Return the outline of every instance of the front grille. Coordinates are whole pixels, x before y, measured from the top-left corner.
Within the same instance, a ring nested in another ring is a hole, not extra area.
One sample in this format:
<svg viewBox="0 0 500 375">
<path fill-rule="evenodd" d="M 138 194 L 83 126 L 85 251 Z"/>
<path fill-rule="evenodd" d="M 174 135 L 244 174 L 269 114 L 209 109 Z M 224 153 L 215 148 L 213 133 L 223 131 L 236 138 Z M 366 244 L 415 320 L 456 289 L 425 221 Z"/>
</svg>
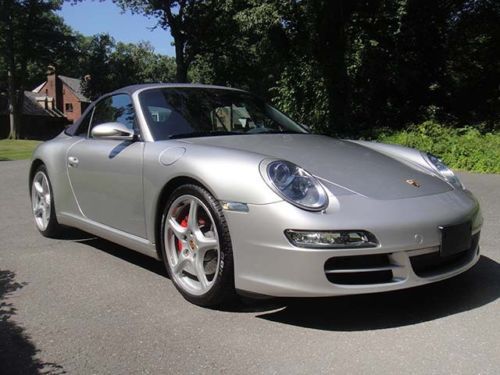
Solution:
<svg viewBox="0 0 500 375">
<path fill-rule="evenodd" d="M 392 270 L 398 266 L 391 264 L 387 254 L 374 254 L 372 255 L 348 256 L 336 257 L 328 259 L 325 263 L 325 275 L 329 281 L 336 284 L 351 285 L 364 285 L 394 282 Z"/>
<path fill-rule="evenodd" d="M 420 277 L 428 277 L 448 272 L 463 266 L 472 260 L 475 254 L 479 241 L 480 234 L 478 233 L 472 236 L 472 244 L 469 249 L 456 254 L 444 257 L 441 256 L 439 251 L 431 253 L 410 257 L 411 264 L 416 275 Z"/>
</svg>

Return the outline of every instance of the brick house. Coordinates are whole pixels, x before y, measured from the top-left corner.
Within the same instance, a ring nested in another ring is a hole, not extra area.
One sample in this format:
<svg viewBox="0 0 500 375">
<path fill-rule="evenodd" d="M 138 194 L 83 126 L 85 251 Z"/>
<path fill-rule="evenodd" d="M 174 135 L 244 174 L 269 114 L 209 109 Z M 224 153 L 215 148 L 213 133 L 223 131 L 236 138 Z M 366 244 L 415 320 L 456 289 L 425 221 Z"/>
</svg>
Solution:
<svg viewBox="0 0 500 375">
<path fill-rule="evenodd" d="M 82 92 L 80 79 L 68 77 L 56 74 L 55 69 L 48 72 L 47 81 L 43 83 L 33 90 L 34 93 L 40 94 L 52 101 L 55 109 L 59 110 L 71 123 L 78 119 L 90 103 L 90 101 Z"/>
<path fill-rule="evenodd" d="M 62 131 L 64 127 L 78 119 L 90 103 L 90 100 L 82 93 L 80 79 L 57 75 L 53 68 L 49 67 L 49 71 L 45 82 L 41 84 L 32 91 L 25 91 L 21 119 L 18 130 L 20 138 L 35 139 L 45 140 L 53 137 Z M 9 130 L 8 105 L 5 90 L 0 90 L 0 138 L 4 138 L 8 136 Z"/>
</svg>

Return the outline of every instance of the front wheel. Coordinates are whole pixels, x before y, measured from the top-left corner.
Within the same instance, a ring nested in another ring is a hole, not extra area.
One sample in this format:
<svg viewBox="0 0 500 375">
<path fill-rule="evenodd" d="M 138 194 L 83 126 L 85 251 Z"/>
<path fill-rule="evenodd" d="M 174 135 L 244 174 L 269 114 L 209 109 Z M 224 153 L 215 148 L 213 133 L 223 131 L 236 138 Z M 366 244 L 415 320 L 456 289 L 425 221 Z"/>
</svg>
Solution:
<svg viewBox="0 0 500 375">
<path fill-rule="evenodd" d="M 48 237 L 55 237 L 61 232 L 62 228 L 58 222 L 55 214 L 54 201 L 51 184 L 45 166 L 41 165 L 36 171 L 31 183 L 31 193 L 32 209 L 36 226 L 42 235 Z"/>
<path fill-rule="evenodd" d="M 167 202 L 163 213 L 161 231 L 163 260 L 172 281 L 184 298 L 193 303 L 202 306 L 216 306 L 227 302 L 235 296 L 233 258 L 230 234 L 220 204 L 209 192 L 199 186 L 190 184 L 181 186 L 174 191 Z"/>
</svg>

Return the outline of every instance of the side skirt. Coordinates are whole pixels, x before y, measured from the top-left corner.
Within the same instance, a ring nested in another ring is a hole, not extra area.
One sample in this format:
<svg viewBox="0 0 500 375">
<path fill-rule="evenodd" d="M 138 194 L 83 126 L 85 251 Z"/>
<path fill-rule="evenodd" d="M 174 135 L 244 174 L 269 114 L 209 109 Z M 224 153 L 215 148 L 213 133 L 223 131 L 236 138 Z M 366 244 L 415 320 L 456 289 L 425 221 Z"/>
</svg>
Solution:
<svg viewBox="0 0 500 375">
<path fill-rule="evenodd" d="M 93 221 L 91 220 L 68 213 L 58 213 L 57 218 L 60 224 L 61 224 L 77 228 L 97 236 L 131 249 L 156 259 L 160 260 L 157 253 L 155 245 L 148 240 L 119 230 Z"/>
</svg>

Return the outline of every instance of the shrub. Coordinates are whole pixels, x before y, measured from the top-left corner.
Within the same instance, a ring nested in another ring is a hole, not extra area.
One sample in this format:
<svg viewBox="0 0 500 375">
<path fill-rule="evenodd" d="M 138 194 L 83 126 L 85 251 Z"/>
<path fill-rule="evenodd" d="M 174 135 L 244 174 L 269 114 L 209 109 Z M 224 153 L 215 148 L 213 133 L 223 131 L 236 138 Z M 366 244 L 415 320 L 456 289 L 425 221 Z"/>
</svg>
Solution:
<svg viewBox="0 0 500 375">
<path fill-rule="evenodd" d="M 405 130 L 392 133 L 383 133 L 378 136 L 378 142 L 399 144 L 428 152 L 440 157 L 450 168 L 477 172 L 492 173 L 500 173 L 500 132 L 489 132 L 483 133 L 476 128 L 468 126 L 463 128 L 453 128 L 442 125 L 434 121 L 427 121 L 418 125 L 414 125 Z"/>
</svg>

